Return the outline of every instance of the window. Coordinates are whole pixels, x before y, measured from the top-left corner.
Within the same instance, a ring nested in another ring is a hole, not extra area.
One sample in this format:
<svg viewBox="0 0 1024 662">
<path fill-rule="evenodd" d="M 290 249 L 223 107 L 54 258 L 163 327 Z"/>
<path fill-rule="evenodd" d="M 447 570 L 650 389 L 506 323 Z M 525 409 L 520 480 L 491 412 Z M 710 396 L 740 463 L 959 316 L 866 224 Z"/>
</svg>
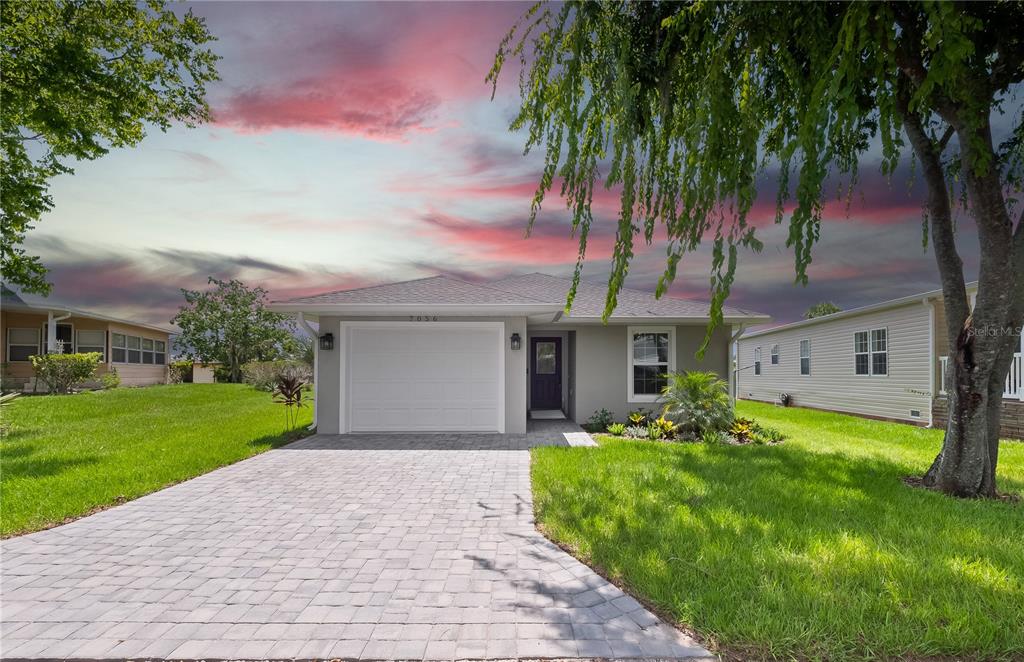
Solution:
<svg viewBox="0 0 1024 662">
<path fill-rule="evenodd" d="M 28 362 L 31 355 L 40 355 L 40 330 L 31 328 L 9 328 L 7 335 L 7 343 L 6 360 L 13 362 Z"/>
<path fill-rule="evenodd" d="M 556 374 L 556 343 L 552 341 L 538 341 L 536 344 L 536 374 Z"/>
<path fill-rule="evenodd" d="M 667 373 L 674 369 L 674 329 L 667 327 L 628 327 L 629 344 L 628 349 L 629 355 L 628 392 L 629 402 L 654 402 L 659 398 L 662 390 L 667 383 Z"/>
<path fill-rule="evenodd" d="M 141 338 L 136 336 L 126 336 L 127 340 L 127 363 L 141 363 Z"/>
<path fill-rule="evenodd" d="M 867 331 L 855 332 L 855 374 L 860 375 L 870 375 L 869 333 Z"/>
<path fill-rule="evenodd" d="M 123 363 L 127 362 L 126 353 L 126 337 L 124 334 L 116 333 L 111 333 L 112 361 L 118 363 Z"/>
<path fill-rule="evenodd" d="M 111 333 L 111 358 L 114 363 L 130 363 L 152 365 L 166 365 L 166 342 L 118 333 Z"/>
<path fill-rule="evenodd" d="M 872 366 L 871 370 L 873 375 L 887 375 L 888 362 L 887 361 L 887 329 L 880 329 L 872 330 L 871 335 L 871 362 Z"/>
<path fill-rule="evenodd" d="M 771 365 L 779 365 L 779 344 L 774 344 L 771 348 L 771 357 L 770 359 Z"/>
<path fill-rule="evenodd" d="M 800 358 L 800 374 L 804 376 L 810 376 L 811 347 L 811 343 L 809 339 L 800 340 L 799 346 Z"/>
<path fill-rule="evenodd" d="M 754 351 L 754 375 L 761 375 L 761 348 L 757 347 Z"/>
<path fill-rule="evenodd" d="M 887 329 L 883 328 L 869 331 L 856 332 L 854 340 L 855 358 L 855 375 L 887 375 L 888 364 L 887 359 Z"/>
<path fill-rule="evenodd" d="M 946 394 L 946 374 L 948 367 L 948 356 L 943 356 L 939 358 L 939 390 L 940 394 Z"/>
<path fill-rule="evenodd" d="M 106 333 L 102 330 L 77 330 L 77 351 L 80 353 L 90 353 L 94 352 L 99 353 L 103 356 L 103 361 L 106 361 Z"/>
</svg>

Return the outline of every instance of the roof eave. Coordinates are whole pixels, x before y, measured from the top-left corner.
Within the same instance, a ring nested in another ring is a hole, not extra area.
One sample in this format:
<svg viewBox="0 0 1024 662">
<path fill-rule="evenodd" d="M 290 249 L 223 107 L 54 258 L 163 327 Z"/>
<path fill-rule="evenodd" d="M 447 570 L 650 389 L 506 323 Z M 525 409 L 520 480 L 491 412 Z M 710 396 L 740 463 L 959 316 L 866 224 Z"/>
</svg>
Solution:
<svg viewBox="0 0 1024 662">
<path fill-rule="evenodd" d="M 4 312 L 46 313 L 50 312 L 67 314 L 71 316 L 133 326 L 169 334 L 176 333 L 171 329 L 141 322 L 108 316 L 100 314 L 60 305 L 42 305 L 26 303 L 20 304 L 5 304 L 3 308 Z"/>
<path fill-rule="evenodd" d="M 613 315 L 608 319 L 608 323 L 658 323 L 682 325 L 690 324 L 699 325 L 705 325 L 710 321 L 710 317 L 706 315 L 696 316 L 659 316 L 649 315 L 645 316 Z M 748 315 L 728 315 L 723 318 L 723 324 L 740 324 L 763 323 L 771 320 L 770 316 L 762 314 L 750 314 Z M 562 324 L 601 324 L 605 321 L 599 316 L 564 316 L 558 321 Z"/>
<path fill-rule="evenodd" d="M 562 310 L 562 304 L 434 304 L 428 303 L 402 304 L 350 303 L 341 304 L 319 303 L 295 303 L 281 302 L 268 304 L 268 310 L 281 313 L 301 313 L 318 316 L 330 315 L 335 316 L 347 315 L 364 316 L 404 316 L 408 315 L 425 316 L 465 316 L 476 317 L 499 316 L 526 316 L 546 314 L 556 314 Z"/>
</svg>

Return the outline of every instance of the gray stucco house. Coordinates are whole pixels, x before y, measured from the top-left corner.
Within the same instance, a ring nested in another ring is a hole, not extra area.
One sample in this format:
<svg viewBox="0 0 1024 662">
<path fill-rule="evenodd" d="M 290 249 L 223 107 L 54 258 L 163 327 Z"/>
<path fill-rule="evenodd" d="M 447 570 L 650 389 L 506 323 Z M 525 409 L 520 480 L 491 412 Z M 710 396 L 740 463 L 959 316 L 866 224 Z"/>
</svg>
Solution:
<svg viewBox="0 0 1024 662">
<path fill-rule="evenodd" d="M 654 406 L 666 372 L 702 369 L 730 378 L 729 344 L 742 326 L 767 322 L 768 316 L 734 308 L 724 309 L 724 324 L 716 330 L 703 360 L 695 359 L 709 319 L 709 304 L 624 289 L 619 295 L 617 308 L 607 324 L 600 320 L 607 289 L 581 282 L 571 312 L 563 312 L 571 280 L 538 273 L 475 284 L 446 276 L 333 292 L 273 303 L 271 309 L 297 315 L 303 327 L 319 336 L 316 354 L 316 423 L 321 433 L 432 431 L 525 433 L 528 417 L 564 417 L 581 423 L 602 407 L 623 420 L 630 409 Z M 307 322 L 317 321 L 316 331 Z"/>
</svg>

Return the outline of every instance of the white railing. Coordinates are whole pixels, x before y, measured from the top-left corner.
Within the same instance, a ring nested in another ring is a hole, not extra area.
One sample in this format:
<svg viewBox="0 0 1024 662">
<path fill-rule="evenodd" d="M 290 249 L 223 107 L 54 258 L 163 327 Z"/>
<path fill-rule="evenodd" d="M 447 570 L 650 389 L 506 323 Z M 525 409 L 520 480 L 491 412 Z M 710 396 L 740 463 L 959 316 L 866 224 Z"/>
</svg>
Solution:
<svg viewBox="0 0 1024 662">
<path fill-rule="evenodd" d="M 1004 390 L 1004 398 L 1011 398 L 1015 397 L 1024 401 L 1024 354 L 1019 352 L 1015 354 L 1006 379 Z"/>
<path fill-rule="evenodd" d="M 1005 381 L 1003 397 L 1007 399 L 1019 399 L 1024 401 L 1024 354 L 1018 352 L 1014 354 L 1013 360 Z M 939 358 L 940 371 L 939 380 L 939 394 L 945 394 L 946 390 L 946 373 L 948 362 L 948 356 L 943 356 Z"/>
</svg>

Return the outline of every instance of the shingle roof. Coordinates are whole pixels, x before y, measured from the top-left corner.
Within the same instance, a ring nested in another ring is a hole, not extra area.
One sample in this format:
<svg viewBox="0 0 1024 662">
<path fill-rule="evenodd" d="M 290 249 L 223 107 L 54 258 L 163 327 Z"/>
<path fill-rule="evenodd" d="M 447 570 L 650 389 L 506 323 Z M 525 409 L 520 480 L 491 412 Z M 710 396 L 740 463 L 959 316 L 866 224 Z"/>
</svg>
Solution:
<svg viewBox="0 0 1024 662">
<path fill-rule="evenodd" d="M 707 317 L 710 309 L 709 303 L 705 302 L 681 299 L 665 295 L 660 300 L 651 293 L 631 288 L 621 288 L 617 298 L 617 307 L 611 318 L 648 317 Z M 572 280 L 540 273 L 532 273 L 491 282 L 491 286 L 529 296 L 551 298 L 564 302 Z M 580 281 L 569 317 L 574 318 L 600 317 L 604 309 L 607 292 L 606 285 L 596 285 Z M 737 317 L 760 316 L 761 314 L 726 306 L 722 309 L 724 317 Z"/>
<path fill-rule="evenodd" d="M 395 283 L 331 292 L 279 302 L 289 304 L 369 304 L 388 305 L 392 304 L 457 305 L 505 305 L 558 304 L 558 299 L 535 297 L 525 293 L 517 293 L 484 284 L 474 284 L 444 275 Z"/>
</svg>

